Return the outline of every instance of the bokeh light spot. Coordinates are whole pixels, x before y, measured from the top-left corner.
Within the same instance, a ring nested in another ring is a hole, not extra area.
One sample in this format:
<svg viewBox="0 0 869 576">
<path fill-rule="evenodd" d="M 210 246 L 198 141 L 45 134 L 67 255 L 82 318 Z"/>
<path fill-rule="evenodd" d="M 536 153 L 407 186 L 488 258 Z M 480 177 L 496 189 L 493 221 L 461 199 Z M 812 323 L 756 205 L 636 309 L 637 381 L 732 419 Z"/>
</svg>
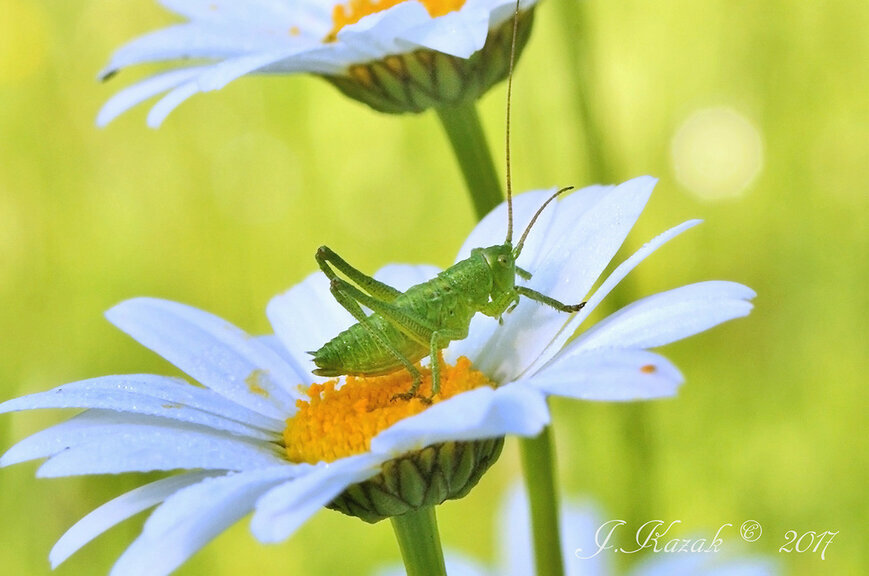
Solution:
<svg viewBox="0 0 869 576">
<path fill-rule="evenodd" d="M 740 196 L 746 191 L 761 170 L 763 163 L 763 146 L 760 132 L 747 118 L 730 108 L 709 108 L 694 112 L 678 128 L 671 142 L 671 158 L 675 175 L 679 183 L 694 195 L 705 200 L 718 200 Z"/>
</svg>

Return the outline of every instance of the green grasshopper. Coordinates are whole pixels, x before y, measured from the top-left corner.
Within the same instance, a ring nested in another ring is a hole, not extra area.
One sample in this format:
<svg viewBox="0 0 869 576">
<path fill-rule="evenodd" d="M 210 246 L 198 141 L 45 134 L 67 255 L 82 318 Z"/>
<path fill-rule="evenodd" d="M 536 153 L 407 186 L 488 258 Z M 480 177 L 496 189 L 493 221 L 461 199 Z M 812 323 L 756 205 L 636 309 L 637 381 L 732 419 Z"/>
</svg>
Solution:
<svg viewBox="0 0 869 576">
<path fill-rule="evenodd" d="M 579 311 L 585 304 L 567 305 L 527 287 L 516 284 L 516 276 L 528 280 L 532 274 L 515 265 L 527 235 L 542 210 L 569 186 L 556 192 L 538 209 L 515 248 L 512 244 L 512 213 L 508 227 L 508 236 L 503 244 L 473 249 L 470 256 L 439 273 L 435 278 L 411 287 L 404 293 L 357 270 L 326 246 L 319 247 L 315 261 L 330 280 L 331 295 L 358 321 L 311 354 L 318 368 L 313 373 L 324 376 L 356 375 L 369 376 L 387 374 L 403 368 L 412 375 L 412 388 L 402 398 L 414 398 L 421 383 L 421 374 L 414 364 L 427 356 L 431 356 L 432 396 L 438 393 L 440 384 L 439 352 L 452 341 L 467 338 L 470 320 L 479 312 L 499 319 L 518 305 L 522 296 L 567 313 Z M 339 277 L 336 270 L 347 276 L 356 286 Z M 373 311 L 366 316 L 362 305 Z"/>
<path fill-rule="evenodd" d="M 359 271 L 326 246 L 319 247 L 315 260 L 329 280 L 332 296 L 358 321 L 311 354 L 317 367 L 315 374 L 330 377 L 345 375 L 370 376 L 388 374 L 404 368 L 413 376 L 411 390 L 397 397 L 409 399 L 415 396 L 421 384 L 421 375 L 415 364 L 427 356 L 431 357 L 432 397 L 440 390 L 440 370 L 439 353 L 452 341 L 466 338 L 472 318 L 479 312 L 502 321 L 502 315 L 513 310 L 523 296 L 569 314 L 580 310 L 585 304 L 568 305 L 524 286 L 516 285 L 516 276 L 528 280 L 532 275 L 516 265 L 527 235 L 544 208 L 559 195 L 573 187 L 561 188 L 540 206 L 514 248 L 512 244 L 513 221 L 510 164 L 510 101 L 518 9 L 518 1 L 514 17 L 514 33 L 508 73 L 506 137 L 508 222 L 506 239 L 503 244 L 473 249 L 470 256 L 438 274 L 435 278 L 412 287 L 402 292 Z M 337 272 L 344 274 L 354 285 L 339 277 Z M 362 306 L 373 312 L 367 316 Z"/>
</svg>

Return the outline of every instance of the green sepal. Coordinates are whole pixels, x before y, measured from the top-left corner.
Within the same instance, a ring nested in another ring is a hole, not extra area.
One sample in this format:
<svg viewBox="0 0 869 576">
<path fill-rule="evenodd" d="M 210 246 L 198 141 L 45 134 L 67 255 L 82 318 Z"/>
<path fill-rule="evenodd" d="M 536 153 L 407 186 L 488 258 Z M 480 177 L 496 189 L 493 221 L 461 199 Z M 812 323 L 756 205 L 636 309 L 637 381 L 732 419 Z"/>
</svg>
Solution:
<svg viewBox="0 0 869 576">
<path fill-rule="evenodd" d="M 459 58 L 435 51 L 423 49 L 403 54 L 391 55 L 379 60 L 350 66 L 344 74 L 322 76 L 346 95 L 360 101 L 381 112 L 397 114 L 406 113 L 418 113 L 430 108 L 458 106 L 476 101 L 493 85 L 508 76 L 513 27 L 512 18 L 490 31 L 483 48 L 468 58 Z M 533 8 L 519 15 L 516 43 L 516 58 L 520 55 L 530 35 L 533 18 Z"/>
<path fill-rule="evenodd" d="M 478 482 L 482 476 L 500 455 L 504 441 L 503 437 L 476 441 L 450 442 L 434 445 L 387 462 L 382 466 L 380 474 L 368 480 L 351 486 L 326 507 L 371 523 L 439 504 L 447 500 L 464 497 Z"/>
</svg>

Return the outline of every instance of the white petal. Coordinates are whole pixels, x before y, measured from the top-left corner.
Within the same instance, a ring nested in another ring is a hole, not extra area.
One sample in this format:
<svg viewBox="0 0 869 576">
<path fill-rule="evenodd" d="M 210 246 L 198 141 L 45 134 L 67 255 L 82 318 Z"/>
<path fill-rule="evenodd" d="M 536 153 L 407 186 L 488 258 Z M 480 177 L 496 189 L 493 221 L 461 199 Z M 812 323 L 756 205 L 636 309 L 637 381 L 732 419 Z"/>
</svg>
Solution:
<svg viewBox="0 0 869 576">
<path fill-rule="evenodd" d="M 258 336 L 256 337 L 261 343 L 271 349 L 285 361 L 289 366 L 293 367 L 295 360 L 289 353 L 279 338 L 273 334 L 272 334 Z M 307 379 L 307 375 L 303 372 L 298 375 L 299 381 L 304 381 Z"/>
<path fill-rule="evenodd" d="M 461 58 L 468 58 L 484 47 L 488 31 L 489 11 L 470 8 L 459 12 L 452 12 L 398 33 L 398 38 L 408 43 L 409 47 L 419 47 L 426 48 Z"/>
<path fill-rule="evenodd" d="M 154 129 L 159 128 L 171 112 L 176 109 L 179 105 L 192 96 L 200 91 L 196 78 L 194 78 L 172 90 L 156 103 L 147 116 L 146 122 L 149 127 Z M 210 67 L 202 70 L 200 74 L 206 72 Z"/>
<path fill-rule="evenodd" d="M 344 73 L 348 67 L 348 62 L 353 62 L 365 60 L 358 55 L 357 50 L 342 44 L 317 45 L 316 48 L 295 52 L 282 59 L 277 60 L 258 69 L 256 73 L 265 74 L 278 74 L 307 73 L 325 75 L 338 75 Z"/>
<path fill-rule="evenodd" d="M 251 529 L 256 538 L 265 543 L 279 542 L 287 538 L 311 516 L 351 485 L 365 480 L 379 473 L 384 458 L 370 454 L 362 454 L 341 459 L 328 464 L 322 463 L 303 476 L 274 488 L 257 501 L 254 515 L 251 522 Z"/>
<path fill-rule="evenodd" d="M 444 358 L 454 365 L 459 357 L 464 356 L 470 359 L 476 364 L 477 360 L 481 355 L 481 351 L 485 348 L 487 343 L 492 339 L 495 332 L 503 327 L 498 320 L 478 313 L 471 320 L 469 327 L 468 335 L 465 339 L 451 342 L 448 348 L 444 352 Z"/>
<path fill-rule="evenodd" d="M 692 220 L 675 227 L 660 235 L 647 243 L 616 268 L 589 298 L 584 308 L 574 315 L 558 333 L 525 373 L 532 374 L 546 364 L 554 355 L 558 353 L 580 325 L 596 308 L 600 303 L 621 280 L 641 262 L 659 248 L 683 232 L 699 224 L 701 220 Z"/>
<path fill-rule="evenodd" d="M 112 569 L 112 576 L 158 576 L 168 574 L 223 531 L 251 511 L 255 502 L 262 494 L 291 477 L 295 472 L 287 466 L 253 471 L 206 479 L 199 483 L 179 491 L 167 499 L 148 519 L 139 538 L 124 552 Z"/>
<path fill-rule="evenodd" d="M 48 457 L 80 444 L 99 441 L 101 437 L 130 430 L 132 424 L 142 424 L 165 429 L 175 426 L 172 422 L 160 417 L 137 414 L 123 414 L 101 410 L 88 410 L 66 421 L 38 432 L 22 440 L 7 451 L 0 460 L 0 468 L 29 460 Z M 278 434 L 264 434 L 262 438 L 255 438 L 261 441 L 274 442 L 281 438 Z M 185 429 L 214 432 L 217 428 L 188 425 Z"/>
<path fill-rule="evenodd" d="M 641 177 L 627 182 L 611 190 L 595 187 L 589 192 L 580 191 L 557 203 L 555 224 L 549 230 L 545 226 L 547 245 L 539 247 L 539 253 L 522 254 L 533 264 L 526 266 L 520 258 L 519 264 L 533 274 L 533 278 L 525 283 L 528 287 L 568 304 L 575 304 L 583 299 L 624 241 L 646 204 L 656 181 L 649 177 Z M 536 360 L 568 320 L 569 315 L 523 297 L 519 306 L 504 318 L 504 325 L 494 333 L 486 345 L 474 359 L 475 365 L 498 382 L 508 381 L 524 371 Z M 534 246 L 527 246 L 526 250 L 532 251 Z"/>
<path fill-rule="evenodd" d="M 551 365 L 524 382 L 539 389 L 548 394 L 563 396 L 574 399 L 604 401 L 624 401 L 643 400 L 673 396 L 684 380 L 678 370 L 666 359 L 656 354 L 641 350 L 600 350 L 591 353 L 556 359 Z"/>
<path fill-rule="evenodd" d="M 284 47 L 226 59 L 206 68 L 195 78 L 171 91 L 152 108 L 147 120 L 149 126 L 153 128 L 159 127 L 168 115 L 183 102 L 198 92 L 217 90 L 239 77 L 277 65 L 286 71 L 293 71 L 293 57 L 305 48 L 301 47 Z M 300 65 L 296 62 L 295 67 L 300 70 Z"/>
<path fill-rule="evenodd" d="M 402 2 L 386 10 L 367 15 L 355 23 L 344 27 L 337 33 L 337 43 L 345 45 L 359 52 L 364 57 L 359 61 L 379 59 L 390 54 L 395 54 L 405 51 L 396 40 L 397 35 L 408 29 L 432 21 L 427 11 L 419 2 Z"/>
<path fill-rule="evenodd" d="M 273 50 L 279 47 L 287 48 L 287 42 L 293 38 L 288 34 L 280 35 L 253 34 L 249 31 L 230 25 L 203 25 L 199 23 L 185 23 L 158 30 L 135 39 L 115 51 L 109 64 L 99 76 L 103 78 L 125 67 L 137 64 L 189 58 L 211 59 L 236 57 L 254 50 Z"/>
<path fill-rule="evenodd" d="M 14 399 L 0 404 L 0 413 L 24 410 L 52 408 L 94 408 L 152 415 L 203 425 L 256 438 L 271 439 L 274 432 L 281 432 L 285 426 L 284 420 L 270 418 L 238 405 L 210 390 L 195 387 L 180 379 L 151 375 L 124 375 L 100 377 L 62 385 L 51 390 Z"/>
<path fill-rule="evenodd" d="M 221 89 L 230 82 L 240 77 L 257 71 L 267 66 L 283 60 L 289 58 L 298 51 L 298 48 L 290 49 L 283 48 L 279 50 L 272 50 L 225 60 L 213 66 L 197 78 L 197 84 L 200 91 L 209 91 Z"/>
<path fill-rule="evenodd" d="M 82 547 L 110 528 L 139 513 L 158 504 L 176 492 L 217 474 L 210 471 L 199 471 L 182 474 L 177 474 L 145 485 L 124 494 L 104 504 L 85 516 L 69 529 L 56 543 L 49 554 L 50 565 L 54 569 Z"/>
<path fill-rule="evenodd" d="M 648 348 L 661 346 L 694 335 L 728 320 L 748 315 L 753 305 L 747 301 L 756 295 L 752 290 L 740 284 L 723 281 L 710 281 L 693 284 L 644 298 L 618 311 L 592 327 L 569 346 L 574 352 L 582 352 L 598 348 Z"/>
<path fill-rule="evenodd" d="M 452 440 L 473 440 L 503 436 L 507 434 L 526 436 L 536 436 L 549 422 L 549 411 L 544 397 L 531 387 L 511 384 L 497 389 L 481 387 L 433 405 L 422 413 L 400 421 L 373 438 L 371 442 L 372 452 L 396 456 L 403 453 L 441 442 Z"/>
<path fill-rule="evenodd" d="M 120 91 L 107 101 L 98 113 L 96 124 L 102 128 L 123 112 L 151 97 L 180 85 L 201 73 L 206 67 L 193 67 L 174 70 L 149 78 Z M 111 73 L 107 70 L 104 74 Z"/>
<path fill-rule="evenodd" d="M 276 444 L 244 439 L 195 426 L 150 417 L 102 412 L 90 417 L 100 420 L 72 430 L 67 428 L 66 446 L 43 464 L 37 472 L 37 477 L 55 477 L 77 475 L 185 469 L 241 470 L 282 465 L 292 467 L 285 459 L 281 449 Z"/>
<path fill-rule="evenodd" d="M 241 405 L 273 418 L 282 419 L 295 411 L 294 402 L 302 395 L 295 389 L 301 382 L 287 364 L 271 350 L 228 322 L 197 309 L 173 302 L 147 298 L 139 298 L 121 303 L 106 313 L 110 321 L 142 344 L 158 353 L 207 387 Z"/>
<path fill-rule="evenodd" d="M 329 282 L 323 273 L 318 271 L 306 277 L 303 281 L 284 293 L 272 299 L 267 306 L 266 314 L 276 333 L 294 361 L 293 365 L 297 373 L 303 373 L 308 382 L 322 381 L 323 378 L 311 376 L 311 372 L 316 368 L 308 351 L 315 351 L 345 328 L 349 327 L 354 321 L 353 317 L 336 302 L 329 290 Z"/>
<path fill-rule="evenodd" d="M 545 210 L 528 233 L 518 264 L 533 272 L 546 265 L 550 253 L 562 254 L 561 244 L 566 243 L 571 234 L 577 234 L 576 230 L 588 213 L 605 199 L 613 194 L 618 194 L 616 186 L 593 185 L 571 193 L 566 196 L 562 196 Z M 516 234 L 524 234 L 527 228 L 527 222 L 519 220 L 522 226 L 516 230 Z M 547 191 L 546 198 L 556 190 Z M 533 206 L 535 211 L 540 209 L 541 205 Z M 519 237 L 515 241 L 518 245 Z"/>
</svg>

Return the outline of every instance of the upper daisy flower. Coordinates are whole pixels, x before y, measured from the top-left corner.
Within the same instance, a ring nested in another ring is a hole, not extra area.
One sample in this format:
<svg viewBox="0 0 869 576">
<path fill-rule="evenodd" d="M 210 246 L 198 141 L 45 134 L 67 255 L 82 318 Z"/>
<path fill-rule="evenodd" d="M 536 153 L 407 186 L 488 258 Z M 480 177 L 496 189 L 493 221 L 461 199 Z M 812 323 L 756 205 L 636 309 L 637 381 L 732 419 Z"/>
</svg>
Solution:
<svg viewBox="0 0 869 576">
<path fill-rule="evenodd" d="M 147 124 L 156 128 L 174 108 L 195 93 L 218 89 L 235 79 L 251 73 L 280 74 L 307 72 L 322 76 L 345 93 L 381 111 L 393 113 L 418 112 L 431 107 L 451 106 L 472 101 L 508 74 L 515 0 L 300 0 L 290 3 L 274 0 L 161 0 L 162 5 L 189 20 L 135 39 L 118 50 L 100 76 L 106 78 L 129 65 L 193 58 L 200 62 L 154 76 L 116 94 L 100 111 L 97 122 L 103 126 L 122 112 L 155 95 L 166 93 L 150 112 Z M 522 0 L 516 41 L 517 55 L 529 36 L 535 0 Z"/>
</svg>

